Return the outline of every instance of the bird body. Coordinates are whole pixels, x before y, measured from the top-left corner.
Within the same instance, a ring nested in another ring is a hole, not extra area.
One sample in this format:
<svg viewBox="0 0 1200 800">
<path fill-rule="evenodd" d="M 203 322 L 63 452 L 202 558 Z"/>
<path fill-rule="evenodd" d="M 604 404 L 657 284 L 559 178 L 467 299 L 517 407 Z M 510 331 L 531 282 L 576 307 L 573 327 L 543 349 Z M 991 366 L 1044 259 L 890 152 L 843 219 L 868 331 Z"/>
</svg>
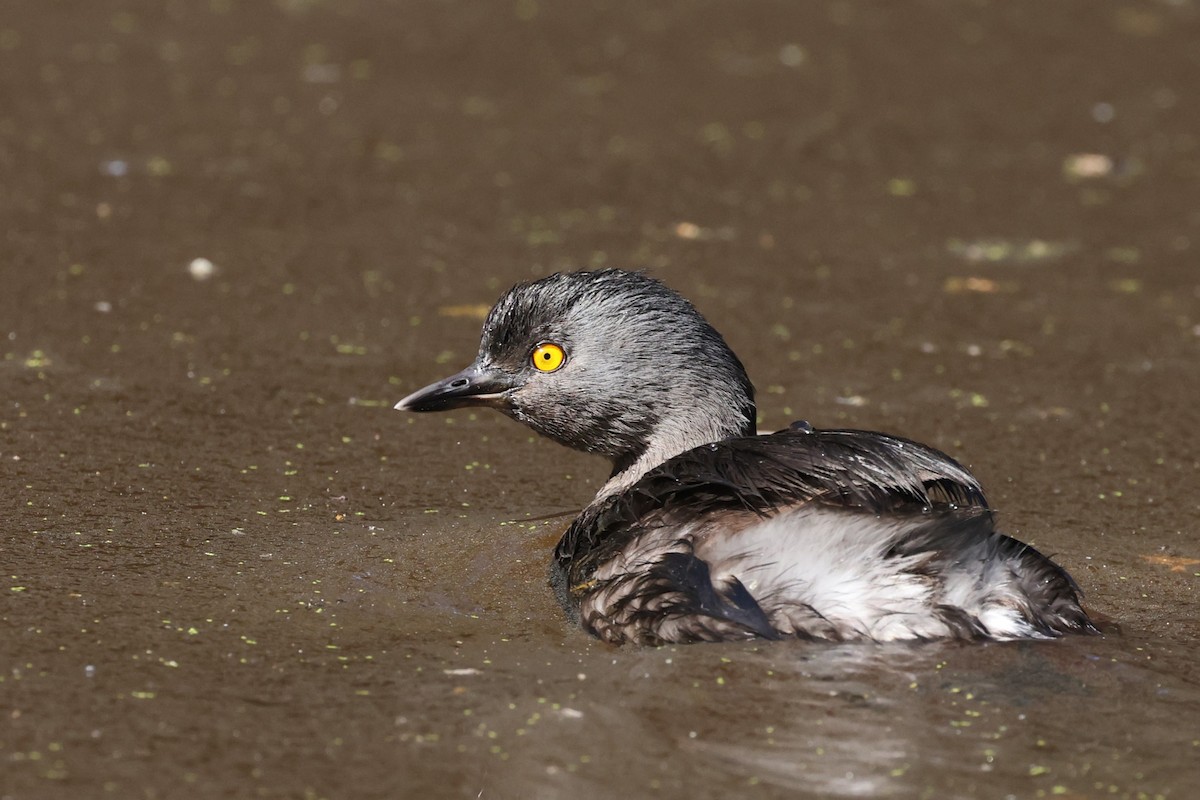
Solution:
<svg viewBox="0 0 1200 800">
<path fill-rule="evenodd" d="M 468 369 L 404 398 L 396 408 L 426 412 L 470 405 L 491 405 L 563 444 L 609 457 L 613 474 L 563 536 L 554 553 L 550 580 L 568 615 L 606 642 L 647 644 L 791 637 L 819 640 L 893 640 L 1046 638 L 1096 630 L 1079 604 L 1077 587 L 1066 571 L 1029 546 L 998 532 L 978 481 L 951 457 L 924 445 L 876 432 L 817 430 L 804 422 L 770 435 L 754 435 L 753 386 L 725 341 L 683 297 L 642 273 L 606 270 L 555 275 L 514 287 L 499 300 L 485 322 L 478 358 Z"/>
</svg>

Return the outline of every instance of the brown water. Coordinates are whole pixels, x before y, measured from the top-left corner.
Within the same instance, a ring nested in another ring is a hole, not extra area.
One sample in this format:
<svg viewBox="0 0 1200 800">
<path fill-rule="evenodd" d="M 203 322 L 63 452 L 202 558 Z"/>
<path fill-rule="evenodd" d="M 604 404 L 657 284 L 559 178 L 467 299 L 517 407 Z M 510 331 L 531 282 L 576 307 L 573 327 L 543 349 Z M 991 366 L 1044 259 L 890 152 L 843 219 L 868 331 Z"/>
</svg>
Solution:
<svg viewBox="0 0 1200 800">
<path fill-rule="evenodd" d="M 1188 798 L 1200 796 L 1198 352 L 1200 348 L 1200 15 L 1194 2 L 628 3 L 150 0 L 8 0 L 0 10 L 0 482 L 7 505 L 0 537 L 0 797 L 552 798 L 567 797 L 949 797 Z M 401 416 L 389 406 L 409 391 L 470 361 L 479 311 L 515 280 L 592 264 L 645 267 L 691 297 L 741 354 L 759 388 L 764 428 L 804 417 L 818 425 L 881 428 L 940 446 L 977 469 L 1006 530 L 1053 554 L 1076 575 L 1107 635 L 1036 644 L 836 647 L 798 643 L 613 650 L 565 625 L 544 581 L 550 546 L 606 474 L 606 464 L 541 441 L 500 415 Z"/>
</svg>

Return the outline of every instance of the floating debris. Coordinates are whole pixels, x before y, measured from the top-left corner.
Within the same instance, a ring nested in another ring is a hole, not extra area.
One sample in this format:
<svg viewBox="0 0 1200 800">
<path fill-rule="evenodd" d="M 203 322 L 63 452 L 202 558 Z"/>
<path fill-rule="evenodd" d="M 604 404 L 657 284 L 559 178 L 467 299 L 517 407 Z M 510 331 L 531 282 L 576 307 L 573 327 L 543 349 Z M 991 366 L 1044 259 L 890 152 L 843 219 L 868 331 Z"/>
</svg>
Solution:
<svg viewBox="0 0 1200 800">
<path fill-rule="evenodd" d="M 1105 251 L 1105 255 L 1109 260 L 1122 263 L 1131 264 L 1138 263 L 1141 257 L 1140 250 L 1136 247 L 1128 246 L 1122 247 L 1113 247 L 1109 248 Z"/>
<path fill-rule="evenodd" d="M 720 122 L 711 122 L 702 126 L 698 137 L 700 142 L 710 147 L 719 154 L 726 155 L 734 148 L 735 138 L 726 125 Z"/>
<path fill-rule="evenodd" d="M 23 361 L 24 367 L 32 369 L 39 369 L 52 366 L 53 363 L 50 357 L 43 351 L 39 349 L 34 349 Z"/>
<path fill-rule="evenodd" d="M 801 66 L 807 59 L 807 52 L 800 46 L 793 43 L 789 43 L 782 46 L 779 51 L 778 56 L 780 63 L 784 66 L 794 68 Z"/>
<path fill-rule="evenodd" d="M 951 276 L 946 279 L 942 289 L 948 294 L 979 293 L 994 293 L 1002 291 L 1012 291 L 1016 288 L 1015 284 L 998 282 L 992 279 L 976 276 Z"/>
<path fill-rule="evenodd" d="M 216 267 L 213 262 L 206 258 L 196 258 L 190 262 L 187 269 L 192 278 L 198 281 L 204 281 L 210 279 L 216 272 Z"/>
<path fill-rule="evenodd" d="M 129 162 L 119 159 L 113 159 L 101 162 L 100 166 L 100 170 L 102 174 L 112 177 L 122 177 L 129 173 Z"/>
<path fill-rule="evenodd" d="M 989 406 L 989 401 L 983 393 L 959 389 L 953 389 L 949 391 L 949 396 L 958 403 L 959 407 L 964 407 L 968 406 L 976 408 L 985 408 Z"/>
<path fill-rule="evenodd" d="M 146 160 L 145 167 L 147 173 L 156 177 L 163 177 L 173 174 L 174 168 L 169 160 L 162 156 L 151 156 Z"/>
<path fill-rule="evenodd" d="M 1200 559 L 1165 555 L 1141 555 L 1140 558 L 1147 563 L 1156 566 L 1167 566 L 1171 572 L 1186 572 L 1188 567 L 1192 567 L 1200 565 Z"/>
<path fill-rule="evenodd" d="M 306 83 L 321 84 L 328 84 L 337 83 L 341 78 L 342 70 L 338 64 L 328 63 L 312 63 L 304 66 L 302 73 L 302 78 Z"/>
<path fill-rule="evenodd" d="M 1017 241 L 1004 239 L 984 239 L 970 240 L 950 239 L 946 246 L 947 251 L 972 263 L 986 262 L 991 263 L 1029 263 L 1057 259 L 1078 249 L 1078 244 L 1074 242 L 1054 242 L 1042 240 Z"/>
<path fill-rule="evenodd" d="M 1109 288 L 1113 291 L 1124 294 L 1135 294 L 1141 291 L 1143 285 L 1141 279 L 1131 278 L 1113 280 L 1109 282 Z"/>
<path fill-rule="evenodd" d="M 1112 174 L 1115 166 L 1113 159 L 1107 155 L 1092 153 L 1071 154 L 1064 160 L 1063 169 L 1064 174 L 1071 178 L 1093 178 L 1106 177 Z"/>
<path fill-rule="evenodd" d="M 670 230 L 676 237 L 687 240 L 709 241 L 713 240 L 730 241 L 736 238 L 736 232 L 732 227 L 724 226 L 717 228 L 705 228 L 695 223 L 685 221 L 675 224 Z"/>
<path fill-rule="evenodd" d="M 1114 106 L 1110 103 L 1106 102 L 1100 102 L 1092 106 L 1091 115 L 1096 122 L 1104 124 L 1110 122 L 1114 119 L 1116 114 Z"/>
<path fill-rule="evenodd" d="M 390 408 L 395 404 L 391 401 L 354 397 L 350 397 L 348 401 L 348 405 L 372 408 L 381 408 L 383 407 Z"/>
<path fill-rule="evenodd" d="M 445 305 L 438 308 L 437 312 L 440 316 L 454 318 L 466 318 L 482 320 L 485 319 L 491 307 L 486 304 L 461 304 L 459 305 Z"/>
</svg>

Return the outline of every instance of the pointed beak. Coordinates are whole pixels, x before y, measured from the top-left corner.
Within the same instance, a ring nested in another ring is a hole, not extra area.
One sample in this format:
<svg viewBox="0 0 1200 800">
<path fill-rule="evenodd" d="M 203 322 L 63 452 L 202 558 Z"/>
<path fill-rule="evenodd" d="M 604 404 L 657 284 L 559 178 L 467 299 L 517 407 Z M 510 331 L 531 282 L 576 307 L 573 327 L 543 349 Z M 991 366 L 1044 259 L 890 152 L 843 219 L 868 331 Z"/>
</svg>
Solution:
<svg viewBox="0 0 1200 800">
<path fill-rule="evenodd" d="M 471 406 L 485 406 L 502 407 L 507 405 L 507 393 L 519 384 L 515 378 L 495 370 L 480 366 L 476 363 L 458 373 L 412 393 L 393 407 L 398 410 L 417 412 L 442 411 Z"/>
</svg>

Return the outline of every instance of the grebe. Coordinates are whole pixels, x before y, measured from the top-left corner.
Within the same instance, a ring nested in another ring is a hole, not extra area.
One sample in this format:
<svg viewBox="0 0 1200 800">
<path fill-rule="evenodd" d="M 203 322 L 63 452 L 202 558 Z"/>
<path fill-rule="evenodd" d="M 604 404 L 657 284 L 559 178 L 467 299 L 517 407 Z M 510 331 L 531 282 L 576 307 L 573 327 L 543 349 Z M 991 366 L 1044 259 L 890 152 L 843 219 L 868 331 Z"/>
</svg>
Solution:
<svg viewBox="0 0 1200 800">
<path fill-rule="evenodd" d="M 1036 639 L 1097 630 L 1080 605 L 1077 586 L 1065 570 L 1031 547 L 998 532 L 977 479 L 950 457 L 930 447 L 878 432 L 816 429 L 802 421 L 774 434 L 756 435 L 754 391 L 742 363 L 687 299 L 645 274 L 610 269 L 558 274 L 515 286 L 503 295 L 485 318 L 477 360 L 463 371 L 407 396 L 395 408 L 419 413 L 488 405 L 571 448 L 602 454 L 613 462 L 612 475 L 562 537 L 554 553 L 550 581 L 569 616 L 605 642 L 650 644 L 791 637 L 818 640 Z"/>
</svg>

